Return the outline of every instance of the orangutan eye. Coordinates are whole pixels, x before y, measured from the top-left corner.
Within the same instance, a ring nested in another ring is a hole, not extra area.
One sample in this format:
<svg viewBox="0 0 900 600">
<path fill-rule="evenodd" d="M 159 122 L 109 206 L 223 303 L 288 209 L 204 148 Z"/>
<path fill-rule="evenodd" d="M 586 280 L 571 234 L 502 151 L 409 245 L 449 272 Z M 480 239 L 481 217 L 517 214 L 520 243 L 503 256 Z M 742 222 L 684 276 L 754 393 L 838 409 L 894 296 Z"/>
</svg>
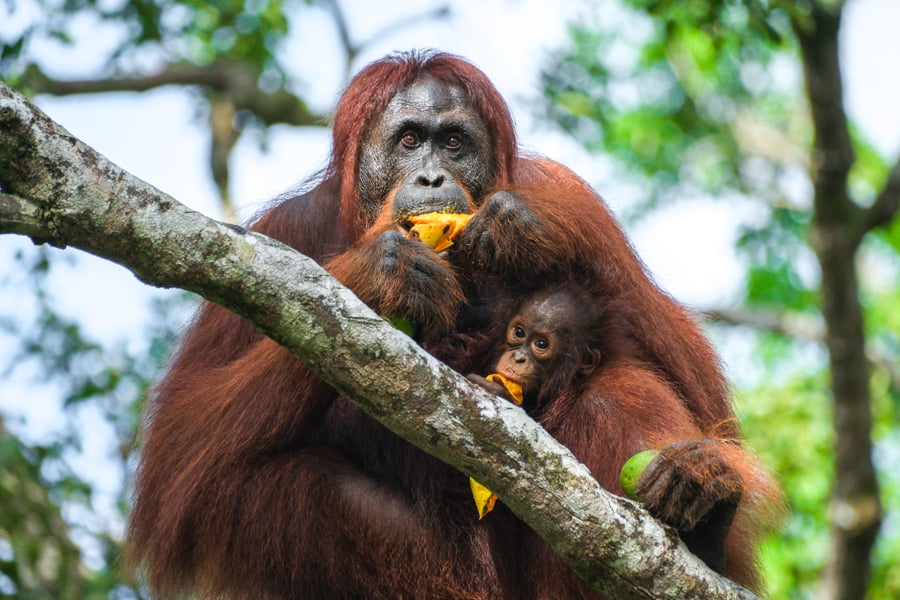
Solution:
<svg viewBox="0 0 900 600">
<path fill-rule="evenodd" d="M 419 138 L 414 132 L 410 131 L 405 131 L 402 136 L 400 140 L 401 144 L 408 148 L 416 148 L 419 144 Z"/>
<path fill-rule="evenodd" d="M 525 329 L 520 326 L 516 326 L 513 330 L 513 334 L 515 338 L 521 339 L 525 338 L 526 334 Z"/>
<path fill-rule="evenodd" d="M 550 345 L 549 341 L 543 338 L 538 338 L 534 343 L 536 348 L 541 349 L 539 350 L 544 350 L 548 349 Z"/>
<path fill-rule="evenodd" d="M 459 149 L 462 145 L 462 140 L 461 136 L 455 134 L 448 137 L 446 143 L 446 148 L 453 150 Z"/>
</svg>

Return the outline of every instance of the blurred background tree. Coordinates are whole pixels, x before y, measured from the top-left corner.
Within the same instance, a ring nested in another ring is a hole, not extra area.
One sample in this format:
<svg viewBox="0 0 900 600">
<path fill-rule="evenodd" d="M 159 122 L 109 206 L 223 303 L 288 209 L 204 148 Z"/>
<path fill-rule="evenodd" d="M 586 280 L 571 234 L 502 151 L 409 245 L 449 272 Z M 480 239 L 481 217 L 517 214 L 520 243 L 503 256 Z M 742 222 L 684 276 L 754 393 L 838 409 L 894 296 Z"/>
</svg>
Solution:
<svg viewBox="0 0 900 600">
<path fill-rule="evenodd" d="M 823 599 L 885 598 L 900 597 L 900 573 L 896 564 L 900 543 L 896 525 L 898 428 L 898 279 L 900 162 L 888 163 L 848 120 L 843 107 L 843 82 L 839 66 L 839 35 L 843 1 L 697 1 L 688 3 L 630 0 L 613 16 L 598 11 L 595 20 L 571 27 L 571 43 L 553 55 L 543 72 L 547 115 L 593 151 L 617 158 L 621 173 L 640 187 L 642 201 L 632 209 L 638 217 L 696 197 L 733 204 L 744 229 L 737 245 L 746 267 L 745 287 L 734 308 L 710 311 L 712 319 L 753 332 L 755 348 L 740 368 L 766 374 L 738 388 L 739 409 L 750 442 L 780 474 L 792 508 L 785 531 L 769 544 L 766 560 L 775 598 L 804 598 L 816 590 Z M 882 505 L 890 507 L 881 537 Z"/>
<path fill-rule="evenodd" d="M 710 332 L 729 362 L 745 434 L 785 484 L 790 510 L 784 529 L 767 544 L 764 557 L 773 598 L 900 598 L 900 569 L 891 558 L 900 554 L 900 478 L 891 467 L 900 458 L 898 336 L 900 224 L 895 216 L 900 190 L 900 169 L 877 151 L 843 113 L 838 41 L 843 2 L 820 0 L 700 0 L 682 3 L 645 0 L 599 0 L 580 4 L 586 14 L 541 64 L 541 87 L 529 97 L 536 118 L 554 124 L 589 152 L 613 160 L 603 179 L 578 169 L 605 193 L 613 180 L 633 198 L 622 215 L 629 227 L 689 205 L 728 206 L 741 230 L 736 246 L 745 273 L 739 294 L 708 310 Z M 423 19 L 439 26 L 454 14 L 441 2 L 424 9 L 412 2 L 384 27 L 354 35 L 353 11 L 335 0 L 127 1 L 68 0 L 54 3 L 23 2 L 9 12 L 35 11 L 25 27 L 1 35 L 0 77 L 21 90 L 44 97 L 182 88 L 207 136 L 206 162 L 225 218 L 236 219 L 232 158 L 239 140 L 248 133 L 263 146 L 278 126 L 325 128 L 329 107 L 310 100 L 326 82 L 304 80 L 296 66 L 298 52 L 314 60 L 325 51 L 298 26 L 315 15 L 328 20 L 339 43 L 327 58 L 339 87 L 377 42 L 390 38 L 397 49 L 415 45 Z M 114 570 L 122 524 L 127 513 L 127 488 L 117 483 L 116 518 L 99 522 L 89 508 L 98 485 L 71 469 L 72 457 L 95 436 L 114 437 L 121 482 L 134 466 L 139 409 L 194 301 L 179 294 L 155 298 L 148 331 L 135 333 L 143 342 L 95 339 L 78 320 L 61 314 L 49 274 L 71 259 L 56 251 L 17 246 L 14 267 L 0 285 L 29 303 L 0 308 L 0 340 L 14 342 L 0 373 L 32 375 L 35 386 L 51 384 L 67 409 L 64 427 L 48 441 L 26 442 L 0 424 L 0 598 L 135 598 L 143 592 Z M 114 31 L 100 39 L 90 76 L 76 78 L 63 60 L 40 60 L 48 44 L 69 53 L 85 47 L 84 30 Z M 92 410 L 107 427 L 86 431 L 77 413 Z M 297 178 L 315 166 L 296 164 Z"/>
</svg>

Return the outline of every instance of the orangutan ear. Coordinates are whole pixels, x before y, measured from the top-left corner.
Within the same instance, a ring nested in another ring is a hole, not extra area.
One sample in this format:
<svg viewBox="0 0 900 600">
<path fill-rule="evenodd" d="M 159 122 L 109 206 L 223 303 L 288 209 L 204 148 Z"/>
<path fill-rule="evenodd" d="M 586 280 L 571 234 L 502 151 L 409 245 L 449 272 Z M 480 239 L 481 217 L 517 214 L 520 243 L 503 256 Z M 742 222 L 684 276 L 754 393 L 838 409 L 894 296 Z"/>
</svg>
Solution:
<svg viewBox="0 0 900 600">
<path fill-rule="evenodd" d="M 579 368 L 579 373 L 583 375 L 590 375 L 599 365 L 602 354 L 598 349 L 592 349 L 581 366 Z"/>
</svg>

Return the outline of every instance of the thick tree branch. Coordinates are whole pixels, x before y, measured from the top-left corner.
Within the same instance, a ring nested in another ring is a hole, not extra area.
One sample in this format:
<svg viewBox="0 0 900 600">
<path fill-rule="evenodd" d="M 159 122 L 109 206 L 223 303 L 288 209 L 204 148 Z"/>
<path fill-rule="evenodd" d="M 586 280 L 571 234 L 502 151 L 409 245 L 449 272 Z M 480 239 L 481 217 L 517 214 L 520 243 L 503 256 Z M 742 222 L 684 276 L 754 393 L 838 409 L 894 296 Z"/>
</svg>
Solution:
<svg viewBox="0 0 900 600">
<path fill-rule="evenodd" d="M 76 247 L 126 266 L 147 284 L 192 290 L 241 314 L 312 367 L 325 380 L 395 432 L 490 487 L 518 515 L 546 539 L 583 579 L 615 598 L 755 598 L 751 593 L 712 572 L 685 549 L 674 532 L 663 528 L 635 503 L 609 494 L 594 481 L 585 467 L 519 408 L 485 392 L 423 351 L 413 340 L 393 328 L 309 258 L 270 238 L 208 219 L 126 173 L 70 135 L 11 89 L 0 83 L 0 186 L 5 191 L 0 232 L 35 234 L 49 232 L 57 244 Z"/>
</svg>

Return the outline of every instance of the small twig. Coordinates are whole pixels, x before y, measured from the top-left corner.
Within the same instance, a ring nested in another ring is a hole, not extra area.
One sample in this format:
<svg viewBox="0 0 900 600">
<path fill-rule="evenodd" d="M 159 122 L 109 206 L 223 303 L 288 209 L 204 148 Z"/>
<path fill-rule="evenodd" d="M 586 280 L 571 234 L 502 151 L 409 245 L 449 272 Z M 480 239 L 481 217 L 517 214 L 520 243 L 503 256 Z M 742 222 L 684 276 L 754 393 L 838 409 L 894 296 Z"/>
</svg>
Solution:
<svg viewBox="0 0 900 600">
<path fill-rule="evenodd" d="M 345 80 L 349 79 L 352 67 L 358 55 L 366 48 L 408 26 L 420 24 L 426 20 L 447 18 L 451 11 L 450 5 L 441 5 L 418 14 L 411 15 L 390 23 L 373 34 L 365 41 L 358 43 L 354 43 L 350 34 L 348 21 L 345 13 L 337 0 L 321 0 L 322 4 L 328 9 L 334 20 L 338 30 L 338 35 L 347 57 L 345 65 Z"/>
<path fill-rule="evenodd" d="M 736 326 L 746 326 L 755 329 L 807 341 L 820 342 L 824 340 L 824 325 L 820 317 L 816 315 L 798 314 L 784 314 L 773 312 L 750 311 L 728 308 L 707 310 L 702 313 L 706 320 Z"/>
<path fill-rule="evenodd" d="M 211 89 L 228 96 L 235 105 L 235 109 L 249 111 L 266 124 L 286 124 L 296 126 L 325 126 L 326 116 L 311 112 L 302 99 L 283 89 L 270 93 L 262 92 L 257 85 L 258 75 L 255 69 L 238 62 L 222 61 L 206 66 L 186 64 L 171 64 L 156 73 L 144 76 L 62 81 L 49 78 L 37 70 L 32 70 L 23 79 L 23 86 L 31 89 L 33 93 L 60 96 L 114 92 L 143 92 L 171 85 L 184 86 L 198 86 Z"/>
</svg>

